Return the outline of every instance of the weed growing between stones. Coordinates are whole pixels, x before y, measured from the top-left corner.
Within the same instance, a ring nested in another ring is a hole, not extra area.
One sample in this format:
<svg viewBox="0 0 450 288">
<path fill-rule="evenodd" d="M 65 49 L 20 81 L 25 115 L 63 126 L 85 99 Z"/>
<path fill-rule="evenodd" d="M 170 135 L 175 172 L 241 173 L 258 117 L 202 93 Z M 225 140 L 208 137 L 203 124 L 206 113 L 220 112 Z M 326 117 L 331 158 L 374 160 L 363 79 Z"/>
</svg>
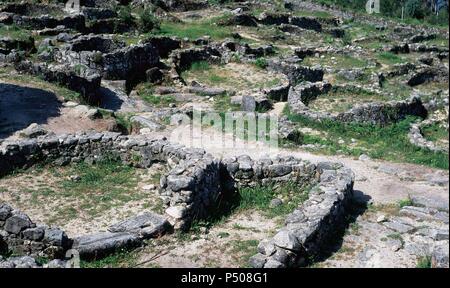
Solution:
<svg viewBox="0 0 450 288">
<path fill-rule="evenodd" d="M 420 268 L 422 269 L 427 268 L 431 268 L 431 257 L 429 256 L 419 257 L 417 264 L 416 263 L 416 268 Z"/>
</svg>

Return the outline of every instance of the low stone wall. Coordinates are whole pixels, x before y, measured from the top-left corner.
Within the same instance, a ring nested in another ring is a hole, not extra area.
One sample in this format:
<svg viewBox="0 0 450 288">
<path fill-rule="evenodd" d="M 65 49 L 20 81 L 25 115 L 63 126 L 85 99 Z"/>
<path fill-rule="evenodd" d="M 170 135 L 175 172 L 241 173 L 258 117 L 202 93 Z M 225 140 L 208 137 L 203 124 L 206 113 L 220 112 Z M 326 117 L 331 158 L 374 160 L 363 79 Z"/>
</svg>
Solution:
<svg viewBox="0 0 450 288">
<path fill-rule="evenodd" d="M 322 32 L 322 24 L 319 18 L 306 16 L 292 16 L 288 14 L 280 13 L 264 13 L 258 18 L 250 14 L 246 13 L 239 13 L 234 15 L 233 15 L 226 19 L 219 22 L 219 25 L 229 26 L 236 25 L 255 27 L 259 24 L 264 25 L 291 25 L 302 29 L 311 30 L 318 32 Z"/>
<path fill-rule="evenodd" d="M 68 29 L 72 29 L 80 31 L 84 31 L 85 27 L 85 16 L 81 15 L 66 16 L 61 18 L 57 18 L 45 15 L 41 16 L 31 16 L 13 15 L 13 24 L 14 24 L 20 27 L 31 29 L 36 29 L 55 28 L 58 26 L 63 26 Z"/>
<path fill-rule="evenodd" d="M 384 125 L 389 123 L 393 123 L 405 119 L 408 115 L 421 117 L 422 118 L 426 118 L 427 112 L 419 98 L 413 97 L 404 101 L 391 101 L 384 103 L 368 103 L 357 106 L 346 112 L 341 113 L 336 116 L 335 120 L 343 122 L 358 122 Z"/>
<path fill-rule="evenodd" d="M 94 74 L 84 77 L 80 76 L 74 71 L 70 70 L 64 65 L 49 65 L 45 63 L 33 63 L 27 60 L 15 64 L 15 68 L 18 72 L 25 73 L 39 77 L 46 81 L 50 82 L 57 83 L 79 93 L 84 100 L 95 105 L 100 101 L 99 96 L 97 92 L 100 87 L 101 78 L 99 74 Z"/>
<path fill-rule="evenodd" d="M 236 188 L 249 187 L 255 187 L 259 185 L 277 184 L 289 182 L 296 183 L 300 189 L 305 186 L 313 184 L 317 182 L 316 166 L 307 161 L 306 161 L 292 157 L 278 157 L 274 159 L 266 158 L 255 160 L 246 155 L 242 155 L 238 157 L 229 158 L 222 160 L 224 167 L 228 173 L 228 177 L 233 181 Z"/>
<path fill-rule="evenodd" d="M 437 146 L 433 141 L 426 140 L 422 133 L 421 128 L 425 121 L 421 123 L 412 123 L 409 131 L 408 136 L 410 143 L 421 148 L 428 149 L 435 152 L 442 152 L 449 151 L 441 147 Z"/>
<path fill-rule="evenodd" d="M 297 111 L 296 107 L 303 107 L 308 105 L 310 101 L 317 99 L 321 95 L 328 93 L 332 87 L 328 82 L 319 82 L 315 83 L 307 82 L 294 87 L 292 87 L 288 95 L 288 102 L 293 112 Z"/>
<path fill-rule="evenodd" d="M 171 55 L 171 59 L 175 69 L 179 74 L 184 71 L 190 68 L 193 63 L 201 61 L 205 61 L 216 64 L 220 64 L 222 55 L 218 50 L 212 47 L 206 46 L 202 48 L 194 48 L 179 50 L 174 51 Z"/>
<path fill-rule="evenodd" d="M 443 65 L 441 65 L 437 67 L 427 67 L 420 70 L 411 77 L 407 82 L 408 85 L 414 87 L 425 83 L 434 82 L 444 82 L 442 83 L 448 82 L 449 78 L 449 72 L 447 67 Z"/>
<path fill-rule="evenodd" d="M 291 85 L 297 85 L 297 84 L 305 81 L 310 82 L 314 82 L 323 81 L 324 71 L 323 69 L 314 67 L 312 68 L 289 63 L 277 60 L 271 60 L 268 64 L 268 70 L 277 72 L 285 74 L 288 78 Z"/>
<path fill-rule="evenodd" d="M 61 258 L 65 256 L 65 252 L 72 246 L 72 242 L 63 231 L 56 227 L 50 227 L 42 225 L 39 226 L 32 222 L 28 216 L 22 212 L 14 209 L 5 203 L 0 203 L 0 254 L 12 253 L 18 255 L 32 255 L 38 257 L 44 257 L 52 259 L 57 258 Z"/>
<path fill-rule="evenodd" d="M 310 192 L 309 199 L 287 216 L 284 227 L 277 232 L 273 238 L 261 241 L 258 246 L 258 253 L 250 258 L 250 265 L 255 268 L 273 268 L 296 267 L 306 265 L 308 261 L 319 253 L 321 249 L 333 236 L 335 231 L 345 220 L 345 210 L 348 203 L 352 197 L 353 191 L 354 174 L 348 169 L 337 163 L 322 162 L 317 165 L 317 170 L 320 174 L 319 183 Z"/>
<path fill-rule="evenodd" d="M 78 37 L 63 47 L 56 53 L 55 60 L 59 62 L 68 64 L 72 67 L 83 66 L 87 69 L 86 74 L 100 74 L 104 79 L 111 80 L 129 80 L 133 81 L 139 78 L 144 79 L 146 70 L 158 65 L 160 59 L 156 48 L 150 43 L 145 44 L 133 45 L 126 47 L 125 43 L 112 39 L 111 36 L 88 35 Z"/>
<path fill-rule="evenodd" d="M 181 162 L 172 169 L 167 175 L 162 177 L 160 182 L 161 194 L 163 201 L 167 207 L 166 214 L 171 217 L 172 221 L 176 229 L 188 230 L 192 221 L 198 219 L 204 219 L 208 217 L 208 213 L 215 207 L 226 191 L 222 191 L 222 184 L 220 170 L 221 162 L 209 155 L 204 155 L 204 157 Z"/>
<path fill-rule="evenodd" d="M 144 40 L 143 43 L 145 44 L 149 43 L 153 45 L 158 51 L 160 57 L 163 58 L 167 58 L 173 50 L 180 49 L 181 47 L 182 41 L 175 37 L 161 36 L 155 36 Z"/>
<path fill-rule="evenodd" d="M 87 259 L 103 257 L 119 249 L 132 248 L 142 245 L 142 240 L 156 237 L 170 230 L 169 221 L 175 229 L 188 230 L 192 221 L 207 218 L 210 214 L 224 198 L 238 192 L 240 188 L 271 184 L 294 183 L 300 188 L 318 184 L 328 186 L 329 179 L 337 179 L 351 189 L 351 183 L 347 183 L 349 179 L 338 176 L 344 173 L 340 165 L 336 164 L 338 168 L 331 168 L 334 164 L 323 164 L 317 165 L 292 157 L 278 157 L 274 159 L 265 159 L 253 160 L 247 155 L 221 160 L 215 158 L 201 149 L 188 148 L 162 140 L 149 140 L 142 136 L 125 136 L 111 132 L 99 133 L 94 132 L 81 134 L 55 136 L 51 135 L 20 141 L 4 141 L 0 147 L 0 177 L 18 169 L 25 169 L 37 163 L 45 163 L 55 165 L 66 165 L 73 162 L 81 162 L 94 163 L 108 157 L 119 159 L 125 164 L 143 168 L 149 167 L 155 162 L 165 162 L 171 170 L 160 178 L 160 196 L 166 208 L 165 212 L 168 222 L 160 216 L 149 213 L 132 217 L 109 227 L 107 232 L 100 232 L 75 238 L 72 245 L 61 246 L 78 250 L 82 258 Z M 34 228 L 31 222 L 21 228 L 13 228 L 9 222 L 0 222 L 7 229 L 23 237 L 25 229 Z M 0 215 L 5 220 L 15 215 L 2 207 Z M 45 248 L 39 247 L 37 252 L 41 253 Z M 21 241 L 19 247 L 25 247 Z M 327 171 L 334 169 L 341 172 Z M 25 216 L 19 216 L 25 219 L 30 219 Z M 28 223 L 27 220 L 18 223 Z M 8 241 L 8 246 L 13 245 Z"/>
<path fill-rule="evenodd" d="M 383 125 L 399 121 L 409 115 L 418 116 L 422 118 L 426 118 L 428 112 L 421 102 L 420 98 L 413 96 L 410 99 L 401 101 L 376 102 L 360 104 L 347 111 L 333 114 L 328 112 L 314 111 L 308 108 L 308 102 L 329 92 L 333 87 L 325 82 L 318 82 L 316 83 L 304 83 L 290 88 L 288 99 L 288 104 L 293 114 L 301 115 L 307 118 L 320 121 L 326 119 L 334 121 L 347 122 L 355 122 L 377 124 Z"/>
</svg>

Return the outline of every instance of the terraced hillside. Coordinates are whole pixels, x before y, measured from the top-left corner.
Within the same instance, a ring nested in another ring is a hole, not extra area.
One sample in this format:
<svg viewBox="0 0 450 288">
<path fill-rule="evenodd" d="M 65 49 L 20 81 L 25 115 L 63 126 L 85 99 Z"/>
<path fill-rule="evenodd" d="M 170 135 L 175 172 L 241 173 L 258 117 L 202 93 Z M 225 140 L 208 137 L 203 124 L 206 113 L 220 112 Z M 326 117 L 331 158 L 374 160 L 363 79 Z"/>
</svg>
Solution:
<svg viewBox="0 0 450 288">
<path fill-rule="evenodd" d="M 364 1 L 315 1 L 281 0 L 266 1 L 148 0 L 80 0 L 73 8 L 58 0 L 0 0 L 0 267 L 71 267 L 78 264 L 70 253 L 77 250 L 83 267 L 247 267 L 264 268 L 307 267 L 448 267 L 449 243 L 449 126 L 449 49 L 448 6 L 435 15 L 427 5 L 415 6 L 408 2 L 402 20 L 398 1 L 385 1 L 379 13 L 367 14 Z"/>
</svg>

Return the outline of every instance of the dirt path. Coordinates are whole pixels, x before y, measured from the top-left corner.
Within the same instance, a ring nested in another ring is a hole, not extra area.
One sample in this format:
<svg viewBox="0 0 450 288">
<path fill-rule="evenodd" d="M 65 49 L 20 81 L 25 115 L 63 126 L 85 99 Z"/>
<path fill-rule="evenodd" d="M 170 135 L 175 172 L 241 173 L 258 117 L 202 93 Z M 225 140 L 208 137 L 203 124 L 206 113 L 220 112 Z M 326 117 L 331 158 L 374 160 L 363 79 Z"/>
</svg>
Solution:
<svg viewBox="0 0 450 288">
<path fill-rule="evenodd" d="M 448 188 L 449 172 L 418 165 L 399 163 L 394 163 L 385 161 L 368 159 L 364 160 L 355 159 L 343 156 L 332 156 L 316 155 L 305 151 L 300 148 L 296 149 L 274 148 L 260 142 L 248 142 L 238 139 L 233 139 L 233 136 L 229 134 L 222 135 L 212 128 L 194 128 L 192 135 L 202 135 L 202 141 L 194 141 L 200 139 L 197 137 L 181 137 L 175 141 L 188 146 L 202 148 L 214 155 L 220 157 L 228 157 L 246 154 L 256 159 L 267 156 L 286 155 L 301 158 L 312 162 L 329 161 L 334 161 L 342 163 L 354 171 L 356 178 L 354 189 L 370 197 L 375 204 L 392 203 L 405 199 L 409 196 L 426 197 L 431 199 L 438 205 L 444 204 L 448 207 L 449 199 Z M 225 148 L 217 143 L 222 143 L 222 138 L 224 143 L 234 143 L 234 146 L 225 146 L 230 148 Z"/>
</svg>

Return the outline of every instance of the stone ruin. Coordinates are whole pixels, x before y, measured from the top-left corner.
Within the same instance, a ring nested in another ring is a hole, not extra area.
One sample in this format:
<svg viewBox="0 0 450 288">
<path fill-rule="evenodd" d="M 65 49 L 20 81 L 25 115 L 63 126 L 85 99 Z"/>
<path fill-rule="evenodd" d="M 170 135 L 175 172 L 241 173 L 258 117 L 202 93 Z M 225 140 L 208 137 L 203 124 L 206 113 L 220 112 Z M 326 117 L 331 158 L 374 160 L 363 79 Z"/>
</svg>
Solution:
<svg viewBox="0 0 450 288">
<path fill-rule="evenodd" d="M 358 90 L 359 88 L 346 85 L 339 87 L 332 87 L 332 85 L 326 82 L 319 82 L 313 83 L 309 82 L 305 82 L 290 89 L 288 99 L 288 104 L 293 113 L 315 120 L 319 120 L 326 119 L 334 121 L 347 122 L 355 122 L 376 124 L 380 124 L 384 125 L 390 123 L 396 122 L 403 119 L 408 115 L 417 116 L 422 118 L 426 118 L 427 112 L 420 99 L 412 96 L 410 99 L 401 101 L 378 102 L 366 103 L 357 105 L 346 112 L 334 113 L 314 111 L 308 108 L 309 102 L 328 93 L 333 89 L 354 89 Z"/>
<path fill-rule="evenodd" d="M 341 48 L 331 47 L 297 47 L 290 56 L 273 57 L 276 49 L 271 45 L 251 46 L 240 41 L 240 35 L 234 33 L 231 39 L 215 41 L 207 37 L 192 40 L 161 36 L 152 36 L 133 45 L 128 45 L 113 34 L 136 31 L 136 23 L 124 23 L 108 0 L 86 0 L 80 14 L 68 14 L 58 5 L 46 5 L 6 4 L 0 8 L 0 25 L 12 25 L 33 29 L 37 36 L 50 36 L 37 48 L 33 37 L 22 39 L 0 38 L 0 64 L 13 64 L 17 71 L 30 74 L 79 92 L 86 102 L 97 105 L 102 101 L 99 91 L 103 80 L 111 80 L 125 83 L 126 95 L 140 82 L 160 83 L 169 82 L 178 88 L 165 88 L 164 94 L 177 94 L 181 88 L 192 94 L 219 95 L 226 93 L 225 89 L 186 83 L 181 74 L 195 62 L 205 61 L 211 64 L 227 64 L 238 54 L 242 63 L 253 64 L 258 58 L 268 57 L 263 71 L 285 75 L 287 82 L 252 93 L 232 97 L 232 103 L 240 106 L 241 110 L 263 116 L 269 114 L 256 111 L 270 111 L 276 102 L 287 102 L 292 113 L 317 121 L 328 120 L 346 123 L 353 122 L 385 125 L 400 121 L 410 115 L 426 118 L 432 104 L 424 102 L 414 95 L 408 99 L 396 101 L 363 103 L 345 112 L 331 113 L 309 109 L 309 102 L 326 95 L 334 89 L 362 89 L 377 93 L 387 79 L 402 77 L 407 85 L 414 87 L 428 83 L 448 81 L 448 68 L 438 62 L 448 58 L 448 49 L 421 43 L 436 38 L 441 32 L 433 28 L 417 31 L 406 25 L 394 26 L 395 33 L 387 35 L 395 44 L 373 49 L 397 54 L 424 53 L 417 63 L 394 64 L 390 70 L 379 74 L 373 73 L 363 87 L 348 85 L 331 85 L 325 78 L 331 73 L 350 81 L 358 79 L 375 67 L 376 63 L 370 62 L 363 68 L 337 68 L 325 65 L 309 67 L 302 63 L 306 58 L 328 55 L 368 56 L 359 45 L 370 38 L 354 39 L 352 44 Z M 250 266 L 258 268 L 296 267 L 304 265 L 319 252 L 343 221 L 347 204 L 353 193 L 353 172 L 338 163 L 312 163 L 290 157 L 253 160 L 247 155 L 219 160 L 202 150 L 187 148 L 162 140 L 149 140 L 141 136 L 126 136 L 115 133 L 90 133 L 58 136 L 47 136 L 15 142 L 0 142 L 0 176 L 7 175 L 16 169 L 29 168 L 36 164 L 66 165 L 82 161 L 93 164 L 109 153 L 125 164 L 144 169 L 156 162 L 164 163 L 171 170 L 161 178 L 159 195 L 165 206 L 165 214 L 143 213 L 111 225 L 107 230 L 71 239 L 59 228 L 35 224 L 23 213 L 4 203 L 0 205 L 0 255 L 12 251 L 32 257 L 0 259 L 0 267 L 39 267 L 34 258 L 42 256 L 57 260 L 48 263 L 49 267 L 65 267 L 66 252 L 72 249 L 78 250 L 83 259 L 101 258 L 124 248 L 130 249 L 143 245 L 144 241 L 176 230 L 187 231 L 194 220 L 207 218 L 220 200 L 244 188 L 273 183 L 295 182 L 299 187 L 313 185 L 309 199 L 287 216 L 284 227 L 273 237 L 260 242 L 257 254 L 250 259 Z M 249 13 L 243 3 L 242 8 L 231 11 L 232 15 L 217 24 L 222 26 L 237 25 L 254 27 L 273 26 L 281 32 L 300 35 L 308 31 L 314 33 L 324 33 L 334 38 L 343 38 L 347 35 L 343 20 L 354 19 L 352 13 L 333 13 L 333 17 L 293 16 L 289 13 L 262 13 L 258 18 Z M 158 12 L 195 10 L 208 7 L 208 1 L 194 0 L 133 0 L 130 5 L 157 4 Z M 444 151 L 422 135 L 421 127 L 428 122 L 412 124 L 408 137 L 414 145 L 434 151 Z M 281 116 L 278 131 L 281 138 L 295 142 L 302 136 L 295 124 Z M 286 1 L 285 7 L 289 10 L 299 7 L 307 10 L 311 3 L 303 1 Z M 376 30 L 384 30 L 391 23 L 360 17 L 361 23 L 376 23 Z M 131 121 L 147 123 L 162 131 L 163 125 L 155 123 L 141 116 L 134 116 Z M 168 112 L 171 116 L 180 111 L 190 116 L 192 112 L 174 108 Z M 27 59 L 27 55 L 39 51 L 37 58 Z"/>
<path fill-rule="evenodd" d="M 299 187 L 314 185 L 309 200 L 287 217 L 285 228 L 275 236 L 273 242 L 276 248 L 265 250 L 251 259 L 251 264 L 255 267 L 280 267 L 300 265 L 322 245 L 332 231 L 343 221 L 346 203 L 351 196 L 354 178 L 353 172 L 340 164 L 324 162 L 316 165 L 293 157 L 253 160 L 247 156 L 219 160 L 199 149 L 188 148 L 173 144 L 165 140 L 148 140 L 140 136 L 125 136 L 110 132 L 59 136 L 43 136 L 25 141 L 9 142 L 2 143 L 0 155 L 0 174 L 5 175 L 19 168 L 24 169 L 38 163 L 61 165 L 82 161 L 94 163 L 107 155 L 113 155 L 126 164 L 142 168 L 150 167 L 154 162 L 163 162 L 171 168 L 169 172 L 161 178 L 159 194 L 166 207 L 164 216 L 148 213 L 134 216 L 119 223 L 111 225 L 106 232 L 101 232 L 70 239 L 59 228 L 35 225 L 27 216 L 4 203 L 0 208 L 1 240 L 3 251 L 11 250 L 33 256 L 45 256 L 51 259 L 63 259 L 67 250 L 76 249 L 82 259 L 101 258 L 120 249 L 136 247 L 142 245 L 143 240 L 160 236 L 174 229 L 188 230 L 192 220 L 207 218 L 223 197 L 227 197 L 245 187 L 253 187 L 261 184 L 294 182 Z"/>
</svg>

